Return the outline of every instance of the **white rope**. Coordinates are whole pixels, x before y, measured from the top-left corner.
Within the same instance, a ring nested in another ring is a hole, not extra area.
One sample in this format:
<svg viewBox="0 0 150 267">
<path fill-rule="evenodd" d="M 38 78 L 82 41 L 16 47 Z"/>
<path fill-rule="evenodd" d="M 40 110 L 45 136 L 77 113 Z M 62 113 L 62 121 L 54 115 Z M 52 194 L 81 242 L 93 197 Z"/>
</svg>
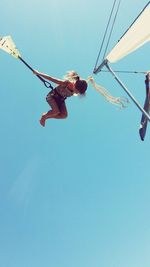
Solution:
<svg viewBox="0 0 150 267">
<path fill-rule="evenodd" d="M 115 97 L 111 95 L 110 94 L 105 88 L 97 84 L 94 80 L 92 76 L 90 76 L 89 78 L 88 76 L 88 81 L 90 81 L 93 87 L 103 96 L 104 96 L 107 101 L 111 103 L 120 107 L 121 108 L 126 108 L 128 103 L 129 103 L 129 100 L 125 97 Z"/>
</svg>

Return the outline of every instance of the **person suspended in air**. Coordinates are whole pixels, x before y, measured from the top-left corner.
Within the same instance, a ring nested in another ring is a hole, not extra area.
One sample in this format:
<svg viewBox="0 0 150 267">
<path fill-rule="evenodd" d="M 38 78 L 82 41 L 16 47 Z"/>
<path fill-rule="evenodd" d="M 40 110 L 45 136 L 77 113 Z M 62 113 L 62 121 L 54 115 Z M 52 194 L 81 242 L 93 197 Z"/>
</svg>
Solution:
<svg viewBox="0 0 150 267">
<path fill-rule="evenodd" d="M 84 96 L 88 85 L 86 81 L 80 78 L 80 76 L 74 71 L 68 71 L 66 75 L 63 80 L 58 79 L 50 76 L 46 74 L 40 72 L 34 69 L 33 73 L 50 81 L 58 85 L 47 94 L 46 99 L 47 102 L 51 108 L 52 109 L 47 112 L 42 114 L 42 116 L 40 120 L 40 124 L 44 127 L 47 119 L 52 119 L 50 118 L 59 119 L 63 119 L 67 118 L 68 114 L 66 105 L 65 100 L 69 97 L 73 96 L 74 95 L 80 95 Z"/>
</svg>

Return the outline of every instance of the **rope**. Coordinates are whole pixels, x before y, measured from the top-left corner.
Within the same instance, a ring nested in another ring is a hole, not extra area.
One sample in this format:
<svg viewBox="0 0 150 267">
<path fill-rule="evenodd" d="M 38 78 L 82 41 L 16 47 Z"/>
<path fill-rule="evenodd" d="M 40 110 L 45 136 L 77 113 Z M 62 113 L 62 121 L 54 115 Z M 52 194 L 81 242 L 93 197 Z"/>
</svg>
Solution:
<svg viewBox="0 0 150 267">
<path fill-rule="evenodd" d="M 96 69 L 100 56 L 101 55 L 104 44 L 108 30 L 112 17 L 116 3 L 117 0 L 114 0 L 113 7 L 112 7 L 108 22 L 106 28 L 103 38 L 100 48 L 96 61 L 94 69 Z M 119 0 L 119 1 L 116 13 L 115 14 L 115 15 L 112 26 L 110 32 L 106 47 L 103 57 L 104 58 L 109 44 L 112 33 L 114 26 L 117 16 L 118 13 L 121 0 Z"/>
<path fill-rule="evenodd" d="M 134 71 L 120 70 L 114 70 L 114 72 L 119 73 L 126 73 L 130 74 L 128 73 L 133 74 L 145 74 L 148 72 L 146 71 Z M 110 72 L 107 70 L 101 70 L 101 72 Z"/>
<path fill-rule="evenodd" d="M 104 52 L 103 59 L 104 61 L 104 57 L 105 58 L 108 47 L 112 34 L 116 20 L 118 13 L 121 1 L 122 0 L 119 0 L 119 1 L 115 15 L 112 25 L 109 36 L 107 44 Z"/>
<path fill-rule="evenodd" d="M 99 58 L 101 54 L 102 50 L 105 40 L 108 30 L 108 26 L 109 27 L 112 16 L 115 6 L 117 0 L 114 0 L 113 7 L 112 7 L 108 22 L 106 28 L 103 38 L 100 48 L 96 61 L 94 69 L 96 68 L 99 60 Z"/>
<path fill-rule="evenodd" d="M 95 82 L 92 76 L 91 76 L 87 78 L 89 79 L 88 80 L 97 91 L 109 102 L 114 105 L 116 105 L 121 108 L 126 108 L 129 102 L 127 98 L 125 97 L 115 97 L 110 94 L 105 88 Z"/>
</svg>

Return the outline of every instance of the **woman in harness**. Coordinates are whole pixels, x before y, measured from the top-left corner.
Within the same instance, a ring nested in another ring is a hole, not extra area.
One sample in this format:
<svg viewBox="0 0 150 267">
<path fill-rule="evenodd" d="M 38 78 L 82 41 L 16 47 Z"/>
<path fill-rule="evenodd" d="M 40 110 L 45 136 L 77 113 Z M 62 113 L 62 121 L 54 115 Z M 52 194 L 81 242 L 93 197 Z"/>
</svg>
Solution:
<svg viewBox="0 0 150 267">
<path fill-rule="evenodd" d="M 70 97 L 74 95 L 84 95 L 87 89 L 87 83 L 85 80 L 81 80 L 78 74 L 74 71 L 69 71 L 65 77 L 64 76 L 64 80 L 60 80 L 43 73 L 37 72 L 39 71 L 34 70 L 34 74 L 38 75 L 58 85 L 55 88 L 50 91 L 46 97 L 46 101 L 47 101 L 51 108 L 47 113 L 43 113 L 43 114 L 40 120 L 40 124 L 44 127 L 45 125 L 45 121 L 48 119 L 53 118 L 58 119 L 62 119 L 66 118 L 68 114 L 65 102 L 66 98 Z"/>
</svg>

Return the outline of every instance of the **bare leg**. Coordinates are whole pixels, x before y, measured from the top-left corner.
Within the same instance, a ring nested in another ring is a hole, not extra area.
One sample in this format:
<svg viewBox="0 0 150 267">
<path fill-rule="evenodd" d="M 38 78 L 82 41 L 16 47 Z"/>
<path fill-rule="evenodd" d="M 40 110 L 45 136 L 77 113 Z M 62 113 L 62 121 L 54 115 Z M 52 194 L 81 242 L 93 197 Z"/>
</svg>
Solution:
<svg viewBox="0 0 150 267">
<path fill-rule="evenodd" d="M 52 97 L 49 93 L 46 98 L 46 99 L 48 103 L 51 107 L 52 109 L 46 113 L 43 114 L 40 120 L 40 124 L 44 127 L 45 125 L 45 121 L 50 118 L 61 119 L 63 119 L 67 117 L 67 111 L 65 103 L 66 102 L 59 99 L 55 99 L 53 96 Z"/>
<path fill-rule="evenodd" d="M 51 110 L 46 113 L 43 114 L 40 120 L 40 123 L 44 128 L 45 124 L 46 119 L 51 118 L 55 118 L 55 116 L 57 116 L 60 112 L 59 107 L 54 97 L 49 94 L 51 93 L 49 93 L 46 98 L 46 100 L 50 106 L 51 108 Z"/>
<path fill-rule="evenodd" d="M 52 110 L 48 111 L 47 113 L 43 113 L 43 114 L 40 120 L 40 124 L 44 127 L 45 125 L 45 121 L 50 118 L 56 118 L 59 114 L 59 112 L 56 113 Z"/>
<path fill-rule="evenodd" d="M 60 106 L 59 104 L 60 113 L 54 117 L 57 119 L 63 119 L 67 118 L 68 114 L 67 109 L 65 103 L 65 102 L 64 100 L 61 104 Z"/>
</svg>

